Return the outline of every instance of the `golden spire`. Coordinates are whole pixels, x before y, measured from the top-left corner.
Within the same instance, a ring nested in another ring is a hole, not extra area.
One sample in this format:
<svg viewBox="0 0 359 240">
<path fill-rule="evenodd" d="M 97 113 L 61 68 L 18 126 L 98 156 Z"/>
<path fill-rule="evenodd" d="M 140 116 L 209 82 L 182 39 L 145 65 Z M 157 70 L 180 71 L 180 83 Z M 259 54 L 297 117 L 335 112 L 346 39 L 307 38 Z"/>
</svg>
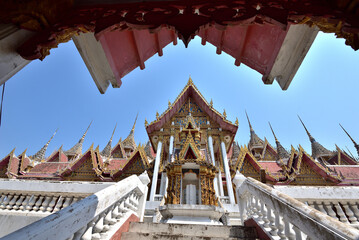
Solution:
<svg viewBox="0 0 359 240">
<path fill-rule="evenodd" d="M 171 103 L 168 99 L 168 108 L 171 108 Z"/>
<path fill-rule="evenodd" d="M 356 149 L 358 153 L 359 156 L 359 146 L 349 134 L 344 128 L 341 124 L 339 124 L 341 127 L 351 140 L 353 142 L 354 146 Z"/>
<path fill-rule="evenodd" d="M 277 155 L 277 163 L 280 164 L 285 165 L 287 164 L 290 157 L 290 155 L 280 143 L 277 138 L 270 123 L 271 122 L 268 122 L 271 130 L 275 139 L 276 143 Z"/>
<path fill-rule="evenodd" d="M 159 118 L 159 114 L 157 110 L 156 115 L 156 120 L 160 119 Z"/>
<path fill-rule="evenodd" d="M 148 122 L 146 118 L 145 119 L 145 126 L 149 125 L 148 124 Z"/>
<path fill-rule="evenodd" d="M 238 118 L 236 117 L 235 125 L 238 126 L 239 124 Z"/>
<path fill-rule="evenodd" d="M 138 113 L 137 113 L 134 124 L 128 136 L 127 137 L 122 143 L 124 147 L 128 147 L 131 148 L 136 149 L 136 146 L 138 145 L 135 144 L 134 133 L 136 122 L 137 121 Z"/>
<path fill-rule="evenodd" d="M 226 120 L 227 116 L 225 109 L 224 108 L 223 114 L 223 116 Z"/>
<path fill-rule="evenodd" d="M 278 142 L 278 140 L 274 132 L 270 123 L 271 122 L 268 122 L 271 130 L 275 139 L 276 142 Z"/>
<path fill-rule="evenodd" d="M 253 129 L 248 116 L 247 112 L 245 111 L 248 122 L 250 129 L 250 131 L 253 131 Z"/>
<path fill-rule="evenodd" d="M 210 105 L 211 109 L 213 106 L 213 100 L 211 98 Z"/>
</svg>

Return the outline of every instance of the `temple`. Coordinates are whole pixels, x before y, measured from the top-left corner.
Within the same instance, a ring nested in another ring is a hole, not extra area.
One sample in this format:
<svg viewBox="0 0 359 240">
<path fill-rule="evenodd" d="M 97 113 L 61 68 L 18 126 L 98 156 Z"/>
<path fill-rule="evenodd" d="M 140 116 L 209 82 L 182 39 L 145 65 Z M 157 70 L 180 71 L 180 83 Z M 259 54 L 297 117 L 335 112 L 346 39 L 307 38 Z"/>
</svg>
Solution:
<svg viewBox="0 0 359 240">
<path fill-rule="evenodd" d="M 242 234 L 263 239 L 275 239 L 279 236 L 286 236 L 290 239 L 301 239 L 306 236 L 315 239 L 324 231 L 330 238 L 343 235 L 345 240 L 349 236 L 359 236 L 359 221 L 358 200 L 359 172 L 358 157 L 336 146 L 336 150 L 330 151 L 314 139 L 301 117 L 297 123 L 302 124 L 311 144 L 311 155 L 300 146 L 296 150 L 292 145 L 288 151 L 279 141 L 271 124 L 269 123 L 275 145 L 257 135 L 247 113 L 250 139 L 247 145 L 240 146 L 235 140 L 239 121 L 230 122 L 225 111 L 221 113 L 214 109 L 212 100 L 208 102 L 190 79 L 173 103 L 169 102 L 166 110 L 149 123 L 144 121 L 149 140 L 145 145 L 137 144 L 134 137 L 137 115 L 127 137 L 113 145 L 112 142 L 116 132 L 116 125 L 105 147 L 101 150 L 93 145 L 83 152 L 82 146 L 91 127 L 91 122 L 78 141 L 68 150 L 60 148 L 48 156 L 46 151 L 57 130 L 39 151 L 29 157 L 26 150 L 16 157 L 14 149 L 0 161 L 0 222 L 8 227 L 0 231 L 0 236 L 11 239 L 27 235 L 31 229 L 43 228 L 42 223 L 51 224 L 48 219 L 62 219 L 48 229 L 64 229 L 64 222 L 74 223 L 70 239 L 116 239 L 123 234 L 124 239 L 146 239 L 144 229 L 162 228 L 155 224 L 162 223 L 164 227 L 179 226 L 186 232 L 186 224 L 204 225 L 220 231 L 222 239 L 235 236 L 223 234 L 238 225 Z M 130 222 L 143 222 L 139 226 L 130 224 L 130 229 L 121 225 Z M 345 129 L 340 125 L 351 140 L 359 153 L 358 145 Z M 91 222 L 85 212 L 91 209 Z M 294 210 L 297 218 L 289 222 Z M 50 232 L 40 236 L 52 236 Z M 66 239 L 60 236 L 53 239 Z M 307 226 L 315 223 L 315 227 Z M 167 229 L 163 234 L 169 234 Z"/>
</svg>

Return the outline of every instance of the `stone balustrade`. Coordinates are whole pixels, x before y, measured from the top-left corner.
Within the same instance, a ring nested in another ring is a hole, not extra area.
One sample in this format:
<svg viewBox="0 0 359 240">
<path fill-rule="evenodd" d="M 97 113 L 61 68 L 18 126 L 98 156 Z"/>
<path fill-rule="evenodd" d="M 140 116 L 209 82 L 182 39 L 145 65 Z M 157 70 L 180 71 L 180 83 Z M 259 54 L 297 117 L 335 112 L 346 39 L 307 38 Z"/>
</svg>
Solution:
<svg viewBox="0 0 359 240">
<path fill-rule="evenodd" d="M 274 188 L 310 206 L 323 213 L 339 221 L 350 225 L 355 228 L 359 229 L 359 188 L 350 186 L 333 187 L 319 186 L 275 186 Z"/>
<path fill-rule="evenodd" d="M 76 196 L 67 195 L 63 195 L 52 193 L 35 194 L 17 193 L 0 193 L 0 211 L 15 211 L 22 212 L 25 214 L 29 212 L 36 213 L 34 212 L 43 213 L 47 213 L 49 214 L 60 210 L 86 197 L 87 196 L 82 196 L 74 195 Z"/>
<path fill-rule="evenodd" d="M 227 196 L 220 196 L 219 198 L 221 203 L 224 204 L 230 204 L 230 198 Z"/>
<path fill-rule="evenodd" d="M 260 226 L 264 233 L 274 239 L 359 239 L 359 231 L 352 227 L 344 223 L 344 215 L 337 209 L 338 216 L 343 218 L 343 221 L 338 221 L 334 218 L 330 218 L 324 213 L 293 198 L 269 186 L 251 178 L 246 178 L 238 172 L 233 182 L 236 184 L 236 192 L 239 203 L 241 221 L 244 222 L 250 219 L 254 220 L 258 226 Z M 345 204 L 344 209 L 350 209 Z M 356 214 L 351 215 L 352 220 Z M 335 211 L 329 213 L 334 215 Z"/>
<path fill-rule="evenodd" d="M 143 219 L 147 193 L 147 186 L 149 179 L 146 172 L 138 177 L 133 175 L 96 193 L 76 202 L 65 208 L 6 236 L 1 240 L 20 239 L 34 239 L 38 240 L 45 239 L 93 240 L 102 239 L 109 239 L 117 234 L 122 225 L 130 219 L 142 221 Z M 49 198 L 47 202 L 51 202 Z"/>
</svg>

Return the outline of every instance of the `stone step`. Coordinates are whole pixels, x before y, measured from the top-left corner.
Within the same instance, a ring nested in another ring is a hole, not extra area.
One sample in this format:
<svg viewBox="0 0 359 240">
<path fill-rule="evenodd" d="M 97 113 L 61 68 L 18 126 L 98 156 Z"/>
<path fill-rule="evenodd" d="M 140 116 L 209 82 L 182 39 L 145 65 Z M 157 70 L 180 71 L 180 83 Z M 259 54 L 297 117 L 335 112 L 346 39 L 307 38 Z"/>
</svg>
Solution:
<svg viewBox="0 0 359 240">
<path fill-rule="evenodd" d="M 137 233 L 150 234 L 170 235 L 177 236 L 202 237 L 223 238 L 228 239 L 228 238 L 251 239 L 255 239 L 257 235 L 254 227 L 234 226 L 208 225 L 199 225 L 177 224 L 151 223 L 147 222 L 131 222 L 130 225 L 129 232 Z"/>
<path fill-rule="evenodd" d="M 238 238 L 218 237 L 209 237 L 191 236 L 175 235 L 163 234 L 145 233 L 129 232 L 125 232 L 127 233 L 122 233 L 121 238 L 121 240 L 239 240 L 254 240 L 257 238 Z"/>
</svg>

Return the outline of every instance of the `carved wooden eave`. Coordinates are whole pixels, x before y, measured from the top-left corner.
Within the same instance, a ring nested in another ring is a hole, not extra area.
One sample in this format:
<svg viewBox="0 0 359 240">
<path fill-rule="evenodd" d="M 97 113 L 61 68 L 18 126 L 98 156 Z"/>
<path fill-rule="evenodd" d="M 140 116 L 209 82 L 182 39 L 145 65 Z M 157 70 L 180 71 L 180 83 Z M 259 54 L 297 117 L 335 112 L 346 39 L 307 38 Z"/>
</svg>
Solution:
<svg viewBox="0 0 359 240">
<path fill-rule="evenodd" d="M 258 173 L 258 175 L 260 175 L 260 171 L 263 170 L 265 170 L 265 174 L 266 180 L 276 183 L 279 179 L 277 178 L 280 176 L 275 176 L 271 173 L 264 169 L 253 155 L 245 145 L 243 146 L 245 147 L 241 147 L 239 156 L 238 157 L 236 164 L 234 166 L 234 171 L 231 171 L 232 179 L 238 169 L 241 173 L 242 166 L 243 166 L 245 161 L 248 161 L 249 164 L 253 166 L 253 167 Z"/>
<path fill-rule="evenodd" d="M 123 174 L 125 174 L 128 169 L 132 166 L 137 159 L 140 159 L 141 162 L 144 167 L 143 171 L 141 172 L 140 171 L 137 173 L 138 175 L 142 173 L 145 170 L 149 168 L 150 167 L 150 163 L 149 163 L 143 148 L 142 146 L 138 146 L 136 150 L 136 151 L 133 152 L 130 157 L 126 164 L 120 169 L 116 172 L 113 173 L 111 177 L 113 178 L 111 179 L 115 179 L 119 177 Z"/>
<path fill-rule="evenodd" d="M 14 153 L 15 153 L 15 147 L 9 154 L 2 159 L 0 161 L 0 171 L 1 171 L 5 174 L 2 176 L 0 176 L 0 178 L 3 177 L 8 177 L 9 175 L 9 171 L 10 173 L 9 169 L 13 158 L 17 158 L 16 157 Z"/>
<path fill-rule="evenodd" d="M 91 159 L 91 163 L 93 167 L 93 170 L 100 179 L 102 177 L 98 176 L 98 172 L 101 171 L 96 167 L 98 166 L 97 161 L 97 160 L 94 149 L 93 148 L 94 144 L 92 144 L 88 150 L 77 159 L 70 163 L 67 168 L 66 168 L 59 172 L 59 176 L 64 177 L 69 175 L 73 172 L 77 170 L 78 168 L 84 164 L 84 163 L 88 158 L 89 156 Z"/>
<path fill-rule="evenodd" d="M 293 165 L 293 169 L 294 171 L 290 175 L 286 183 L 290 184 L 290 183 L 295 181 L 296 178 L 300 176 L 301 172 L 301 167 L 304 161 L 305 162 L 306 162 L 316 174 L 320 175 L 327 183 L 329 185 L 337 184 L 341 182 L 343 179 L 338 175 L 333 172 L 328 168 L 323 167 L 322 165 L 317 162 L 307 153 L 306 153 L 304 149 L 299 144 L 299 152 L 297 160 L 295 167 Z M 308 182 L 308 184 L 314 184 L 309 182 Z"/>
<path fill-rule="evenodd" d="M 122 158 L 126 158 L 126 156 L 122 142 L 122 141 L 121 137 L 120 139 L 116 145 L 112 148 L 111 153 L 112 158 L 113 156 L 116 153 L 114 152 L 120 151 L 120 152 L 122 156 Z"/>
<path fill-rule="evenodd" d="M 263 150 L 261 154 L 260 159 L 261 160 L 265 161 L 264 158 L 267 152 L 268 150 L 269 152 L 269 153 L 275 157 L 277 154 L 277 152 L 272 146 L 266 138 L 265 138 Z"/>
<path fill-rule="evenodd" d="M 334 156 L 333 156 L 329 159 L 326 161 L 331 165 L 356 165 L 358 164 L 356 160 L 351 157 L 344 151 L 342 151 L 336 144 L 336 151 Z"/>
<path fill-rule="evenodd" d="M 170 121 L 173 116 L 179 111 L 181 107 L 186 101 L 189 97 L 194 100 L 197 105 L 214 121 L 217 123 L 224 132 L 228 131 L 233 136 L 237 133 L 238 126 L 234 124 L 230 121 L 225 118 L 222 114 L 213 108 L 205 99 L 194 84 L 191 77 L 188 82 L 181 92 L 174 101 L 157 119 L 146 126 L 146 130 L 152 145 L 155 152 L 157 152 L 157 147 L 150 136 L 153 133 L 159 131 L 166 123 Z M 229 150 L 229 146 L 233 141 L 233 137 L 230 143 L 225 145 L 227 145 L 227 151 Z"/>
</svg>

